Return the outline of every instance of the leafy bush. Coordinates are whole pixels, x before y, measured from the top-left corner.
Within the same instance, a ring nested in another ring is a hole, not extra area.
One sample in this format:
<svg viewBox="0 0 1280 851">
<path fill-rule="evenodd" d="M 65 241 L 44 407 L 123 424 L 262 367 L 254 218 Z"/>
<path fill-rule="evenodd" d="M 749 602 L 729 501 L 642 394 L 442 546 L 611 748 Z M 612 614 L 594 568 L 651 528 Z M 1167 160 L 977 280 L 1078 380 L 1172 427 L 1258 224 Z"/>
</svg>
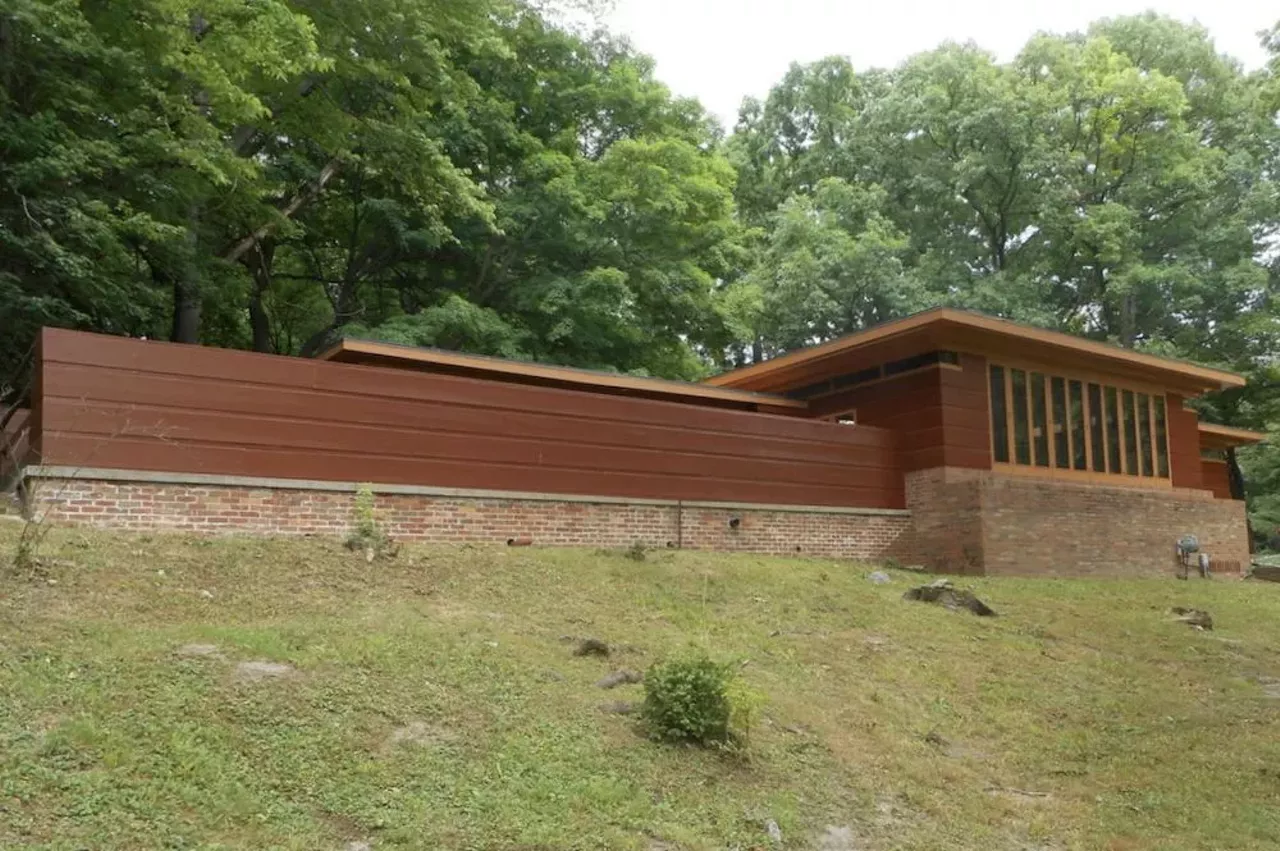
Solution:
<svg viewBox="0 0 1280 851">
<path fill-rule="evenodd" d="M 354 503 L 353 520 L 353 528 L 346 542 L 347 547 L 352 550 L 364 552 L 368 561 L 372 562 L 375 557 L 389 555 L 393 551 L 389 537 L 378 523 L 375 511 L 376 498 L 372 486 L 368 484 L 361 484 L 357 489 Z"/>
<path fill-rule="evenodd" d="M 689 742 L 705 746 L 746 739 L 762 699 L 739 681 L 734 664 L 717 662 L 700 652 L 655 663 L 644 676 L 645 697 L 640 714 L 650 735 L 662 741 Z"/>
</svg>

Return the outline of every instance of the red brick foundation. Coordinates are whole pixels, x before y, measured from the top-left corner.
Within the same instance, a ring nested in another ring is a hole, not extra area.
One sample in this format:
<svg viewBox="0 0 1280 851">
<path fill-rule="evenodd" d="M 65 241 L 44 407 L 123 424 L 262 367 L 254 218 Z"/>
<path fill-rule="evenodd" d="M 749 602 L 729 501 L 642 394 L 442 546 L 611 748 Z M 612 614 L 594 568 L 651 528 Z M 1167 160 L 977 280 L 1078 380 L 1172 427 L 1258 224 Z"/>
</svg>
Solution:
<svg viewBox="0 0 1280 851">
<path fill-rule="evenodd" d="M 396 489 L 375 495 L 375 514 L 382 529 L 395 540 L 433 542 L 506 542 L 525 539 L 536 545 L 614 547 L 635 545 L 768 554 L 797 554 L 869 560 L 907 557 L 911 519 L 907 512 L 664 502 L 521 495 L 517 498 L 431 494 L 423 489 Z M 32 491 L 32 509 L 57 522 L 117 529 L 182 531 L 213 534 L 306 535 L 345 537 L 353 526 L 355 487 L 292 487 L 40 478 Z"/>
<path fill-rule="evenodd" d="M 1174 544 L 1182 535 L 1196 535 L 1218 574 L 1239 575 L 1250 560 L 1244 502 L 1214 498 L 1210 492 L 1184 489 L 1151 490 L 1003 476 L 984 471 L 942 468 L 907 474 L 908 505 L 915 519 L 915 540 L 919 558 L 927 567 L 941 572 L 1001 575 L 1116 576 L 1171 576 L 1175 571 Z"/>
<path fill-rule="evenodd" d="M 1249 560 L 1244 504 L 1192 490 L 1145 490 L 1002 476 L 986 471 L 939 468 L 906 475 L 908 512 L 701 503 L 445 491 L 422 488 L 381 488 L 374 497 L 378 524 L 395 540 L 435 542 L 530 542 L 536 545 L 608 547 L 644 546 L 878 560 L 893 558 L 941 572 L 976 575 L 1167 576 L 1174 574 L 1173 545 L 1181 535 L 1195 534 L 1221 574 L 1239 573 Z M 228 534 L 347 536 L 355 519 L 355 485 L 331 483 L 259 482 L 138 475 L 151 480 L 130 480 L 124 471 L 111 471 L 102 478 L 41 476 L 30 480 L 31 510 L 56 521 L 106 528 Z"/>
</svg>

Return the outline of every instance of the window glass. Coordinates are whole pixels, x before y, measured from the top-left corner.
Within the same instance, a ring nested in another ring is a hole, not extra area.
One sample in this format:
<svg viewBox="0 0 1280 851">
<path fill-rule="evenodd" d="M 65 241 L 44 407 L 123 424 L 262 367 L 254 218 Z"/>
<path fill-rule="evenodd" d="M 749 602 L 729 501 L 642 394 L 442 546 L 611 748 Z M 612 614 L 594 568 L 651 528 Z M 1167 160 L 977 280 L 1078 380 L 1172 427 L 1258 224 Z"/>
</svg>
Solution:
<svg viewBox="0 0 1280 851">
<path fill-rule="evenodd" d="M 1097 472 L 1106 472 L 1106 462 L 1105 455 L 1106 445 L 1104 435 L 1104 413 L 1101 387 L 1097 384 L 1090 383 L 1088 387 L 1089 427 L 1092 469 Z"/>
<path fill-rule="evenodd" d="M 1166 426 L 1166 410 L 1164 397 L 1156 395 L 1154 399 L 1154 423 L 1156 435 L 1156 450 L 1157 476 L 1169 478 L 1169 465 Z"/>
<path fill-rule="evenodd" d="M 1137 398 L 1137 424 L 1139 441 L 1141 474 L 1148 477 L 1154 475 L 1153 451 L 1150 404 L 1150 398 L 1148 394 L 1138 393 Z"/>
<path fill-rule="evenodd" d="M 1088 462 L 1087 456 L 1086 423 L 1083 389 L 1081 381 L 1072 380 L 1067 382 L 1068 392 L 1068 408 L 1071 436 L 1072 458 L 1072 467 L 1077 470 L 1087 470 Z"/>
<path fill-rule="evenodd" d="M 1138 448 L 1136 428 L 1134 414 L 1134 392 L 1129 390 L 1123 390 L 1121 394 L 1121 413 L 1123 428 L 1125 472 L 1130 475 L 1138 475 Z"/>
<path fill-rule="evenodd" d="M 1031 401 L 1033 416 L 1033 432 L 1035 452 L 1035 462 L 1037 466 L 1046 467 L 1050 466 L 1049 449 L 1049 441 L 1046 412 L 1045 382 L 1044 375 L 1040 373 L 1031 373 Z"/>
<path fill-rule="evenodd" d="M 1005 382 L 1005 371 L 1003 367 L 992 365 L 990 369 L 990 386 L 993 452 L 994 462 L 1007 463 L 1009 459 L 1008 413 Z"/>
<path fill-rule="evenodd" d="M 1031 451 L 1027 402 L 1027 377 L 1023 370 L 1011 369 L 1011 384 L 1014 434 L 1014 451 L 1015 463 L 1027 465 L 1031 463 Z"/>
<path fill-rule="evenodd" d="M 1051 399 L 1052 431 L 1055 450 L 1055 466 L 1059 468 L 1069 468 L 1071 464 L 1070 439 L 1069 441 L 1070 421 L 1068 416 L 1066 386 L 1065 379 L 1058 377 L 1051 377 Z"/>
<path fill-rule="evenodd" d="M 1121 444 L 1119 420 L 1119 408 L 1117 402 L 1117 392 L 1114 387 L 1106 386 L 1104 391 L 1105 395 L 1105 430 L 1107 441 L 1107 473 L 1122 473 L 1121 456 Z"/>
</svg>

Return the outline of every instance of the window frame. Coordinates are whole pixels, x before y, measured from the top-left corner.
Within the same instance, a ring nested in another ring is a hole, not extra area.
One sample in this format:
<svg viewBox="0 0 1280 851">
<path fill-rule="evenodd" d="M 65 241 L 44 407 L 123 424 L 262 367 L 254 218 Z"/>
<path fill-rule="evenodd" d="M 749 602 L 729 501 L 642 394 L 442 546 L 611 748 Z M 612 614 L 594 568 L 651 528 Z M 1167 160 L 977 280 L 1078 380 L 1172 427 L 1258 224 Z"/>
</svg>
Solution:
<svg viewBox="0 0 1280 851">
<path fill-rule="evenodd" d="M 989 440 L 993 470 L 1016 475 L 1156 488 L 1172 487 L 1172 461 L 1169 434 L 1169 394 L 1165 389 L 1119 378 L 1014 359 L 987 358 L 987 396 Z M 996 461 L 996 430 L 992 425 L 994 413 L 991 381 L 993 367 L 1001 368 L 1004 380 L 1006 455 L 1008 461 Z M 1049 467 L 1038 465 L 1034 443 L 1033 372 L 1042 376 Z M 1129 471 L 1123 410 L 1126 391 L 1132 400 L 1129 412 L 1135 432 L 1148 438 L 1152 455 L 1150 472 L 1143 473 L 1141 436 L 1136 442 L 1137 469 Z M 1080 385 L 1085 451 L 1085 469 L 1074 466 L 1076 435 L 1073 431 L 1071 385 L 1074 381 Z M 1108 397 L 1112 392 L 1116 398 L 1120 447 L 1111 447 L 1107 416 Z M 1053 402 L 1054 380 L 1061 380 L 1066 390 L 1066 403 L 1062 423 L 1057 422 Z M 1068 466 L 1058 466 L 1055 430 L 1059 425 L 1067 432 Z M 1091 419 L 1097 415 L 1104 443 L 1101 453 L 1102 468 L 1097 470 Z M 1027 433 L 1030 463 L 1019 462 L 1015 435 L 1020 425 Z M 1015 406 L 1012 374 L 1015 370 L 1024 374 L 1024 400 Z M 1111 449 L 1120 449 L 1120 471 L 1108 471 Z M 1162 442 L 1165 447 L 1168 469 L 1161 475 L 1157 448 Z M 1146 422 L 1140 420 L 1139 394 L 1148 399 Z M 1101 410 L 1095 412 L 1090 385 L 1097 386 Z M 1164 410 L 1164 433 L 1160 435 L 1156 399 Z M 1021 407 L 1027 412 L 1026 424 L 1018 424 L 1015 413 Z"/>
</svg>

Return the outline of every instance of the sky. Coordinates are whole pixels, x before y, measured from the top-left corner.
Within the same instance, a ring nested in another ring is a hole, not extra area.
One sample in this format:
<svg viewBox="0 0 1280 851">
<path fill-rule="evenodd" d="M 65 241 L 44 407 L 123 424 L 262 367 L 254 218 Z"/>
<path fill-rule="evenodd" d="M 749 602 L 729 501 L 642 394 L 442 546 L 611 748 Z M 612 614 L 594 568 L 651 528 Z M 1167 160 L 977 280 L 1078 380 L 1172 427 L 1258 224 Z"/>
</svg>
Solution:
<svg viewBox="0 0 1280 851">
<path fill-rule="evenodd" d="M 619 0 L 604 20 L 612 32 L 628 35 L 638 49 L 656 59 L 656 75 L 677 94 L 696 97 L 730 129 L 744 96 L 764 97 L 793 61 L 807 62 L 831 55 L 847 55 L 858 69 L 895 66 L 910 56 L 947 40 L 975 42 L 1005 60 L 1011 59 L 1034 33 L 1079 31 L 1098 18 L 1143 12 L 1149 9 L 1185 21 L 1197 21 L 1210 31 L 1220 52 L 1234 56 L 1252 70 L 1266 61 L 1256 34 L 1280 21 L 1280 6 L 1264 0 L 1024 0 L 962 0 L 882 0 L 872 3 L 842 0 Z"/>
</svg>

